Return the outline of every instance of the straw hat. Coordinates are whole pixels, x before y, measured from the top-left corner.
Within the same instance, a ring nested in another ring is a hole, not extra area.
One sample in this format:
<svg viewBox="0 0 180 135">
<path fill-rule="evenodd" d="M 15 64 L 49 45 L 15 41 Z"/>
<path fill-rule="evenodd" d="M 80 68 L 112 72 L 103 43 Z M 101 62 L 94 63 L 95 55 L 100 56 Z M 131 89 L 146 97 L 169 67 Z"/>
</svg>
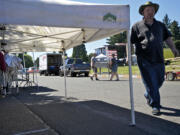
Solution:
<svg viewBox="0 0 180 135">
<path fill-rule="evenodd" d="M 145 7 L 150 6 L 154 7 L 155 11 L 156 14 L 159 8 L 159 5 L 155 3 L 153 3 L 150 1 L 149 1 L 144 4 L 140 6 L 139 11 L 140 14 L 143 15 L 143 10 L 144 12 Z"/>
</svg>

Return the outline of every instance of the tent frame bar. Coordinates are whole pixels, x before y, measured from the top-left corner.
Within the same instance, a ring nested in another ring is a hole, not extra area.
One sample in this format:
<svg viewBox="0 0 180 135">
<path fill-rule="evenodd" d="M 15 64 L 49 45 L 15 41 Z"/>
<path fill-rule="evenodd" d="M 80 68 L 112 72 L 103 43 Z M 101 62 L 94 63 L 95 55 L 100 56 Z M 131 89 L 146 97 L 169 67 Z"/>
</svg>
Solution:
<svg viewBox="0 0 180 135">
<path fill-rule="evenodd" d="M 25 40 L 21 40 L 14 42 L 8 42 L 8 44 L 12 44 L 16 43 L 29 41 L 43 38 L 51 38 L 55 39 L 66 40 L 66 39 L 54 37 L 54 36 L 66 34 L 76 32 L 82 31 L 80 30 L 81 29 L 72 31 L 61 33 L 59 33 L 51 35 L 43 35 L 35 34 L 27 32 L 23 32 L 15 30 L 10 30 L 10 29 L 8 30 L 13 31 L 21 33 L 29 34 L 35 36 L 40 36 L 38 37 Z"/>
<path fill-rule="evenodd" d="M 135 126 L 136 125 L 135 120 L 135 114 L 134 105 L 133 90 L 133 85 L 132 72 L 132 68 L 131 55 L 131 51 L 130 36 L 130 32 L 128 29 L 127 33 L 127 37 L 128 45 L 127 44 L 128 48 L 128 63 L 129 67 L 128 65 L 129 69 L 129 83 L 130 93 L 130 97 L 131 111 L 131 121 L 130 126 Z"/>
</svg>

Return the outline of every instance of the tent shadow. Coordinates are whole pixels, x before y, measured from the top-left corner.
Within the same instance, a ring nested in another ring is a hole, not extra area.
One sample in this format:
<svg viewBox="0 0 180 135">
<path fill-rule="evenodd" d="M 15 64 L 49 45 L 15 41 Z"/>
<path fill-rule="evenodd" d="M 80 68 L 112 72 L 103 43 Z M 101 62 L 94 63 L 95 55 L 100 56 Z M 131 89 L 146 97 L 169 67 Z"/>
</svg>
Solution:
<svg viewBox="0 0 180 135">
<path fill-rule="evenodd" d="M 30 86 L 32 87 L 28 87 L 20 88 L 20 93 L 15 95 L 18 99 L 20 99 L 23 103 L 28 104 L 47 104 L 53 102 L 58 102 L 63 103 L 61 102 L 66 102 L 66 101 L 64 96 L 52 96 L 53 91 L 54 92 L 57 92 L 58 90 L 53 89 L 46 87 L 39 86 L 39 89 L 37 89 L 37 86 Z M 68 97 L 67 100 L 71 101 L 76 100 L 76 98 L 70 97 Z"/>
<path fill-rule="evenodd" d="M 82 101 L 74 97 L 70 97 L 66 99 L 62 96 L 53 96 L 45 93 L 48 91 L 49 92 L 57 91 L 55 90 L 44 87 L 41 87 L 39 91 L 43 94 L 38 94 L 37 90 L 22 90 L 20 94 L 17 97 L 20 101 L 27 105 L 30 110 L 41 118 L 46 123 L 57 132 L 60 134 L 72 134 L 85 135 L 83 134 L 92 135 L 90 134 L 97 135 L 117 135 L 121 134 L 126 135 L 132 134 L 139 135 L 139 134 L 144 135 L 150 134 L 169 135 L 169 134 L 174 135 L 180 135 L 180 128 L 179 124 L 154 116 L 139 112 L 135 112 L 136 116 L 136 127 L 130 127 L 129 125 L 131 122 L 131 110 L 118 106 L 113 105 L 106 102 L 101 101 L 97 100 L 88 100 Z M 168 110 L 175 112 L 173 114 L 169 114 L 164 111 L 162 113 L 162 115 L 176 116 L 179 117 L 179 110 L 173 108 L 163 107 L 162 111 L 163 110 Z"/>
</svg>

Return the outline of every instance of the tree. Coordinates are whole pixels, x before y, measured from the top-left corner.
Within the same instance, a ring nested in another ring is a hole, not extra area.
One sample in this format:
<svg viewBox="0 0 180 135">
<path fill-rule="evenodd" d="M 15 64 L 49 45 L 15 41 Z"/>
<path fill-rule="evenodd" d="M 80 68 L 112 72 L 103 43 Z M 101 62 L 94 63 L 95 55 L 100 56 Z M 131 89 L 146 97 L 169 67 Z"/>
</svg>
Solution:
<svg viewBox="0 0 180 135">
<path fill-rule="evenodd" d="M 91 61 L 91 59 L 94 55 L 94 53 L 90 53 L 88 56 L 88 63 L 92 62 Z"/>
<path fill-rule="evenodd" d="M 171 24 L 171 20 L 169 18 L 167 14 L 164 16 L 163 23 L 165 24 L 168 29 L 169 29 Z"/>
<path fill-rule="evenodd" d="M 39 66 L 39 56 L 35 61 L 35 66 L 36 64 L 38 68 Z"/>
<path fill-rule="evenodd" d="M 126 32 L 125 32 L 112 36 L 108 39 L 107 38 L 107 43 L 110 45 L 114 46 L 115 49 L 116 47 L 118 58 L 124 58 L 126 55 L 126 46 L 123 46 L 115 47 L 116 42 L 117 43 L 127 43 L 127 36 Z"/>
<path fill-rule="evenodd" d="M 115 45 L 115 43 L 126 43 L 127 41 L 127 39 L 126 32 L 125 32 L 112 36 L 108 39 L 107 38 L 107 43 L 110 45 Z"/>
<path fill-rule="evenodd" d="M 87 52 L 84 44 L 82 44 L 73 48 L 73 52 L 72 57 L 75 58 L 80 58 L 84 61 L 87 62 L 88 60 Z"/>
<path fill-rule="evenodd" d="M 179 40 L 180 40 L 180 27 L 178 26 L 178 22 L 174 20 L 171 24 L 170 27 L 170 28 L 173 38 L 174 41 Z"/>
<path fill-rule="evenodd" d="M 26 67 L 24 68 L 28 68 L 33 66 L 33 61 L 31 56 L 27 54 L 24 54 L 25 64 Z M 18 57 L 22 59 L 22 65 L 24 66 L 23 54 L 19 54 L 19 56 Z"/>
</svg>

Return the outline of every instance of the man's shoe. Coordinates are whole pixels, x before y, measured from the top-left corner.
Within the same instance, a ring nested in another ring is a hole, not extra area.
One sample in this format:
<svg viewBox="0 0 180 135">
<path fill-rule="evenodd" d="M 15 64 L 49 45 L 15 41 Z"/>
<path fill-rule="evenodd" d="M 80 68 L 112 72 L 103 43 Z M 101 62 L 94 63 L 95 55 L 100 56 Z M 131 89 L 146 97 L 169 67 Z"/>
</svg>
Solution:
<svg viewBox="0 0 180 135">
<path fill-rule="evenodd" d="M 147 103 L 151 108 L 152 106 L 150 103 L 150 98 L 144 94 L 145 99 L 146 97 Z"/>
<path fill-rule="evenodd" d="M 160 109 L 159 109 L 155 107 L 153 107 L 152 114 L 155 115 L 159 115 L 160 113 Z"/>
<path fill-rule="evenodd" d="M 91 75 L 90 79 L 93 80 L 93 77 Z"/>
<path fill-rule="evenodd" d="M 99 80 L 97 77 L 96 80 Z"/>
</svg>

